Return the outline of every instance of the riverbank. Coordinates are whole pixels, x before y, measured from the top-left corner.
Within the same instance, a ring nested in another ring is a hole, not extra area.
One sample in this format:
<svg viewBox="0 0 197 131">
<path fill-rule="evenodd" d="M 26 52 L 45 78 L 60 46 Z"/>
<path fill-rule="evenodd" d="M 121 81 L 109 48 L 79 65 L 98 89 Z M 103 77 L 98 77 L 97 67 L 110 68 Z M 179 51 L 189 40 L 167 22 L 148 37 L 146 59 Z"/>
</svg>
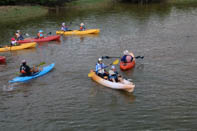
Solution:
<svg viewBox="0 0 197 131">
<path fill-rule="evenodd" d="M 18 21 L 18 22 L 26 20 L 32 18 L 43 16 L 47 14 L 48 13 L 48 9 L 44 7 L 38 6 L 0 6 L 0 23 L 7 23 L 14 22 Z"/>
</svg>

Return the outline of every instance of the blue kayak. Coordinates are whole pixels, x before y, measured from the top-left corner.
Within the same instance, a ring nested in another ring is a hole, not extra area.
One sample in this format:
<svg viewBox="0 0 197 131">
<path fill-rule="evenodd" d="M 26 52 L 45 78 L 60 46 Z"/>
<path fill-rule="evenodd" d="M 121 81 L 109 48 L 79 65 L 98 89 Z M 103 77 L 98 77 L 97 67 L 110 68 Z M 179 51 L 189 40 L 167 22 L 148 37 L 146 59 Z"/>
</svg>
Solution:
<svg viewBox="0 0 197 131">
<path fill-rule="evenodd" d="M 45 67 L 43 67 L 43 69 L 39 72 L 31 76 L 20 77 L 19 75 L 19 77 L 15 77 L 15 78 L 9 81 L 9 83 L 21 82 L 25 82 L 32 79 L 42 76 L 46 74 L 52 70 L 54 68 L 55 64 L 56 63 L 53 63 Z"/>
</svg>

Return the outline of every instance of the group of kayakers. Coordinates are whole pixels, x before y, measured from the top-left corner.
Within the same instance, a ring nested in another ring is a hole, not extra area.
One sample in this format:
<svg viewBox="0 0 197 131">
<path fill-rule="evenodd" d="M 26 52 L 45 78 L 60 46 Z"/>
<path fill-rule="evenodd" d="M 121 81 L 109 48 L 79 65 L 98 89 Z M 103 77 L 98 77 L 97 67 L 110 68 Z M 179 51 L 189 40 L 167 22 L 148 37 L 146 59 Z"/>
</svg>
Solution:
<svg viewBox="0 0 197 131">
<path fill-rule="evenodd" d="M 109 66 L 107 66 L 103 63 L 102 58 L 99 58 L 97 63 L 96 64 L 95 71 L 98 76 L 107 80 L 114 82 L 122 82 L 123 78 L 121 76 L 116 70 L 115 65 L 112 65 L 110 70 L 108 72 L 104 69 L 108 67 Z M 126 50 L 122 53 L 125 55 L 121 58 L 121 61 L 125 63 L 129 63 L 133 61 L 133 56 L 130 55 L 128 50 Z"/>
<path fill-rule="evenodd" d="M 68 28 L 68 25 L 65 24 L 65 22 L 62 23 L 61 31 L 73 31 Z M 79 29 L 79 31 L 83 31 L 86 30 L 84 23 L 81 23 Z"/>
</svg>

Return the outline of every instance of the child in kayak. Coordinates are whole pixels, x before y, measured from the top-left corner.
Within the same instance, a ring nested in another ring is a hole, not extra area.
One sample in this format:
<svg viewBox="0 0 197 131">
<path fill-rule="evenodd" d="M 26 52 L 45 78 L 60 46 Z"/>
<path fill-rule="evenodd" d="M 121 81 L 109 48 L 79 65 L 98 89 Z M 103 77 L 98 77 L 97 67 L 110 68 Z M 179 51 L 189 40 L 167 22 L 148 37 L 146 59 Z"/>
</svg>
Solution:
<svg viewBox="0 0 197 131">
<path fill-rule="evenodd" d="M 26 60 L 23 60 L 21 66 L 20 67 L 20 71 L 21 75 L 19 75 L 23 77 L 26 76 L 30 76 L 39 71 L 37 68 L 36 70 L 34 66 L 32 69 L 26 64 Z"/>
<path fill-rule="evenodd" d="M 104 78 L 104 76 L 108 76 L 108 75 L 104 69 L 105 67 L 106 69 L 107 65 L 106 67 L 102 61 L 102 58 L 99 58 L 97 63 L 96 64 L 95 70 L 96 74 L 102 78 Z"/>
<path fill-rule="evenodd" d="M 110 70 L 109 71 L 109 80 L 113 82 L 121 82 L 122 84 L 123 79 L 122 78 L 120 74 L 119 76 L 119 74 L 116 70 L 115 66 L 113 65 L 112 65 Z"/>
<path fill-rule="evenodd" d="M 11 44 L 10 42 L 11 46 L 17 46 L 18 45 L 16 40 L 13 36 L 13 38 L 11 38 Z"/>
<path fill-rule="evenodd" d="M 132 62 L 133 61 L 133 57 L 130 55 L 128 50 L 125 50 L 123 53 L 124 55 L 121 59 L 122 62 L 127 63 Z"/>
<path fill-rule="evenodd" d="M 63 31 L 72 31 L 67 28 L 69 27 L 65 25 L 65 21 L 64 23 L 63 21 L 61 29 Z"/>
<path fill-rule="evenodd" d="M 24 38 L 21 34 L 20 30 L 17 30 L 15 34 L 16 38 L 16 40 L 24 40 Z"/>
<path fill-rule="evenodd" d="M 83 31 L 86 29 L 84 23 L 81 23 L 80 25 L 80 29 L 78 30 Z"/>
<path fill-rule="evenodd" d="M 44 38 L 44 34 L 43 30 L 39 30 L 38 34 L 37 35 L 38 40 L 39 39 Z"/>
</svg>

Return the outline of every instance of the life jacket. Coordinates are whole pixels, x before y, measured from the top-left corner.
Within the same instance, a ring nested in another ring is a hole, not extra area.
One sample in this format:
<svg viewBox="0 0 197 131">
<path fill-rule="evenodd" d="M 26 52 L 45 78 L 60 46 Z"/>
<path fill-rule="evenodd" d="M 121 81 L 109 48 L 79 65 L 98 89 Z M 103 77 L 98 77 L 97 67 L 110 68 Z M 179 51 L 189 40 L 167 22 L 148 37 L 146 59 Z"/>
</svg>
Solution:
<svg viewBox="0 0 197 131">
<path fill-rule="evenodd" d="M 85 29 L 85 27 L 84 26 L 80 26 L 80 31 L 84 31 Z"/>
<path fill-rule="evenodd" d="M 42 32 L 40 32 L 37 34 L 38 38 L 44 38 L 44 36 Z"/>
</svg>

